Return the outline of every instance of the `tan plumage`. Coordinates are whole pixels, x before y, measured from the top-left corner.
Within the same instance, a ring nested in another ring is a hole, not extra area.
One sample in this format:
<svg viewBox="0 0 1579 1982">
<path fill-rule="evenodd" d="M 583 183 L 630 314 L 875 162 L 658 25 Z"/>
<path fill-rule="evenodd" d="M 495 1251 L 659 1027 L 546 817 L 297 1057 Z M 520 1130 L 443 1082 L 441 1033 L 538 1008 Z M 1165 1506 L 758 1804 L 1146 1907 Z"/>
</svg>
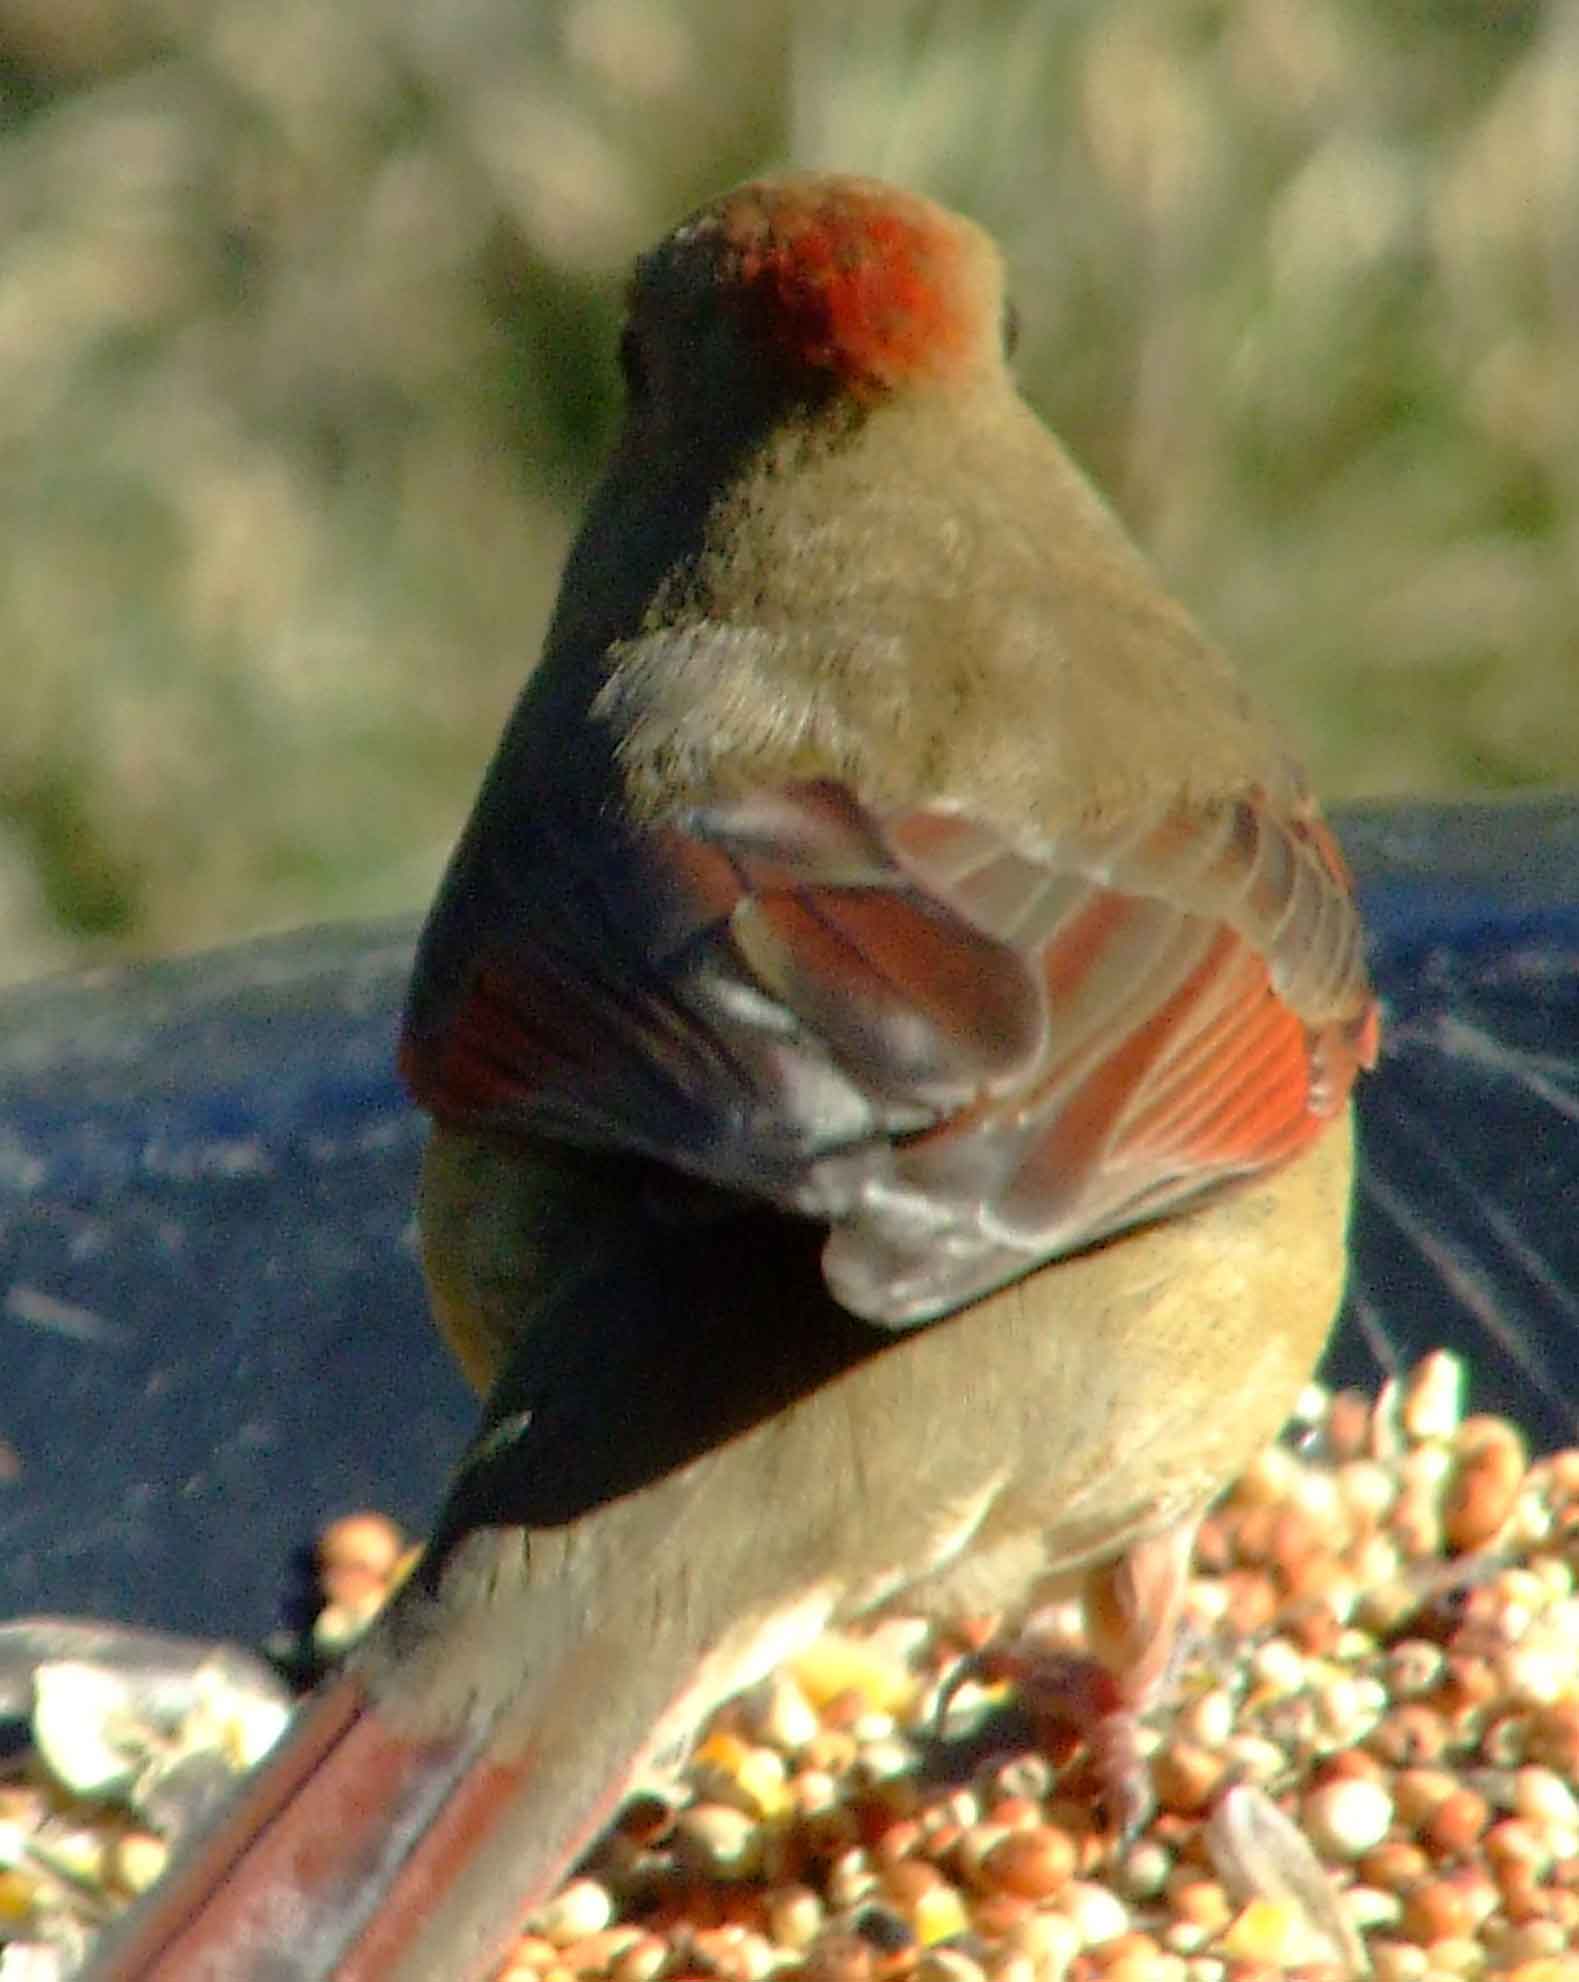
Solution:
<svg viewBox="0 0 1579 1982">
<path fill-rule="evenodd" d="M 1375 1019 L 1343 864 L 1282 745 L 1013 388 L 998 253 L 972 225 L 873 181 L 805 178 L 747 186 L 688 221 L 638 266 L 625 347 L 631 400 L 626 426 L 569 564 L 546 651 L 502 744 L 423 939 L 402 1048 L 408 1080 L 437 1123 L 424 1175 L 423 1248 L 437 1318 L 489 1404 L 422 1571 L 211 1855 L 166 1894 L 100 1976 L 458 1977 L 484 1973 L 514 1917 L 551 1887 L 643 1761 L 819 1626 L 891 1603 L 979 1609 L 1078 1579 L 1106 1689 L 1090 1738 L 1117 1818 L 1142 1806 L 1133 1721 L 1162 1683 L 1189 1537 L 1207 1500 L 1275 1430 L 1313 1364 L 1340 1294 L 1349 1175 L 1348 1089 L 1374 1050 Z M 290 1967 L 268 1923 L 308 1922 Z"/>
</svg>

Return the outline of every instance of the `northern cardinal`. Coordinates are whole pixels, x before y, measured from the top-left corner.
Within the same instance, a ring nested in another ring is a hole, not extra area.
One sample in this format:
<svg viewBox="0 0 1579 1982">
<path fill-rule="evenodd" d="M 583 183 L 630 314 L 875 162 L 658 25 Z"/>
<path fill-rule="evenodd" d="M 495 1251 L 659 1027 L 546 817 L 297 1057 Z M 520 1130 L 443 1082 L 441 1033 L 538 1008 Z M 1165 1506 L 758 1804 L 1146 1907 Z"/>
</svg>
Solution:
<svg viewBox="0 0 1579 1982">
<path fill-rule="evenodd" d="M 1095 1670 L 1089 1734 L 1120 1814 L 1137 1809 L 1133 1721 L 1162 1685 L 1190 1536 L 1208 1500 L 1276 1432 L 1320 1351 L 1343 1281 L 1352 1079 L 1374 1055 L 1376 1020 L 1345 868 L 1290 756 L 1014 387 L 1000 255 L 974 224 L 863 178 L 798 176 L 746 185 L 690 217 L 637 265 L 624 340 L 626 423 L 569 562 L 551 629 L 451 865 L 420 949 L 401 1048 L 407 1082 L 435 1121 L 422 1188 L 424 1258 L 437 1318 L 488 1404 L 424 1560 L 351 1666 L 313 1701 L 222 1828 L 160 1886 L 91 1972 L 105 1978 L 481 1977 L 653 1757 L 674 1748 L 707 1709 L 836 1622 L 890 1603 L 977 1612 L 1072 1582 L 1084 1591 Z"/>
</svg>

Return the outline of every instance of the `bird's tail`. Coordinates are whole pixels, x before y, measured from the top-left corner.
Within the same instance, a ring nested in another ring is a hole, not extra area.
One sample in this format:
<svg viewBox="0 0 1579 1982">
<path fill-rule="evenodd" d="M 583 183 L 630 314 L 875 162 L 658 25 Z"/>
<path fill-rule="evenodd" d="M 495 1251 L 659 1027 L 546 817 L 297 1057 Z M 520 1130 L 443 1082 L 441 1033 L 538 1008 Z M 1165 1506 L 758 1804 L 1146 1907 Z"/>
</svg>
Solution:
<svg viewBox="0 0 1579 1982">
<path fill-rule="evenodd" d="M 597 1734 L 577 1757 L 566 1737 L 582 1682 L 574 1670 L 530 1687 L 532 1705 L 507 1687 L 490 1712 L 464 1677 L 436 1713 L 428 1688 L 421 1720 L 377 1680 L 381 1663 L 410 1658 L 409 1624 L 397 1614 L 379 1626 L 372 1660 L 329 1681 L 304 1705 L 274 1753 L 251 1775 L 214 1826 L 107 1938 L 85 1982 L 462 1982 L 489 1974 L 519 1923 L 552 1892 L 608 1818 L 647 1747 L 663 1705 L 651 1699 L 603 1700 Z M 415 1657 L 465 1672 L 472 1615 L 451 1603 Z M 467 1553 L 503 1556 L 521 1540 L 504 1531 L 472 1537 Z M 516 1734 L 524 1714 L 544 1731 L 540 1744 Z M 420 1590 L 407 1608 L 433 1607 Z"/>
</svg>

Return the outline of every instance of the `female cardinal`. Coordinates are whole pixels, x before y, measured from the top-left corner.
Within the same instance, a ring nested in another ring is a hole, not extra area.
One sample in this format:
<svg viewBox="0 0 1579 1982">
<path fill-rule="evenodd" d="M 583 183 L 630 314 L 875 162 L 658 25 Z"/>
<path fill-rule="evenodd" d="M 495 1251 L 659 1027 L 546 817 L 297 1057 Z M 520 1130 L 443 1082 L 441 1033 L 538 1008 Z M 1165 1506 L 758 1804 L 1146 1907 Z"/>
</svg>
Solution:
<svg viewBox="0 0 1579 1982">
<path fill-rule="evenodd" d="M 1084 1590 L 1093 1658 L 1089 1736 L 1119 1817 L 1141 1808 L 1132 1722 L 1162 1684 L 1189 1540 L 1206 1502 L 1278 1427 L 1317 1356 L 1341 1289 L 1350 1166 L 1347 1096 L 1377 1028 L 1345 868 L 1289 756 L 1012 384 L 1000 256 L 979 229 L 919 198 L 864 179 L 802 176 L 746 185 L 687 220 L 637 266 L 623 345 L 627 420 L 568 565 L 552 627 L 445 879 L 420 949 L 401 1048 L 407 1082 L 434 1120 L 421 1202 L 425 1265 L 438 1319 L 488 1405 L 420 1570 L 211 1837 L 150 1898 L 92 1972 L 104 1978 L 480 1977 L 645 1767 L 713 1705 L 834 1622 L 892 1603 L 981 1611 L 1070 1583 Z"/>
</svg>

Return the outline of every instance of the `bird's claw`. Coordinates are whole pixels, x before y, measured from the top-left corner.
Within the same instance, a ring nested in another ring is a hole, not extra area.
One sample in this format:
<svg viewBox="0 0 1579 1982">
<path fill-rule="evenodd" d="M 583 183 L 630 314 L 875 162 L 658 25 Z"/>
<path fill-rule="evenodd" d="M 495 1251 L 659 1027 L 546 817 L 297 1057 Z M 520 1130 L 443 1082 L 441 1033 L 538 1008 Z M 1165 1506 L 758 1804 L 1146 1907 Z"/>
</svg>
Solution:
<svg viewBox="0 0 1579 1982">
<path fill-rule="evenodd" d="M 940 1726 L 959 1687 L 969 1682 L 1012 1685 L 1037 1731 L 1039 1745 L 1062 1758 L 1072 1740 L 1082 1741 L 1096 1786 L 1099 1812 L 1121 1853 L 1133 1843 L 1155 1812 L 1155 1801 L 1149 1771 L 1139 1743 L 1140 1718 L 1119 1679 L 1096 1659 L 1032 1644 L 990 1645 L 959 1660 L 940 1692 L 935 1717 Z"/>
</svg>

